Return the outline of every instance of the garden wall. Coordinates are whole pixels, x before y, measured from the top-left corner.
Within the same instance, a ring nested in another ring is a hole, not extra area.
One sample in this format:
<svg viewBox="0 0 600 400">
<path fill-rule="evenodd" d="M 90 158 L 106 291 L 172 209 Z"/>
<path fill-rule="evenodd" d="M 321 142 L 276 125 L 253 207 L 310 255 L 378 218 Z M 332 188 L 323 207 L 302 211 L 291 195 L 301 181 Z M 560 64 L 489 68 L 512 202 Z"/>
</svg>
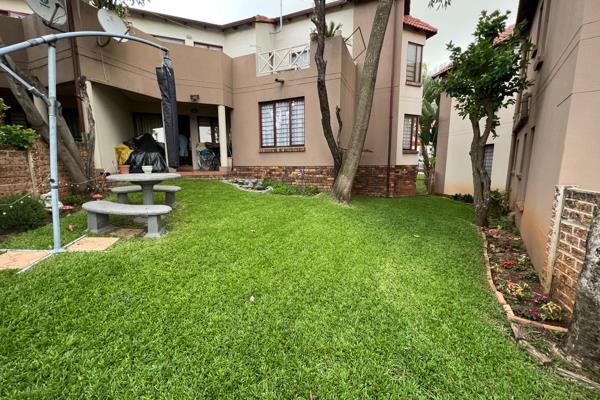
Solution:
<svg viewBox="0 0 600 400">
<path fill-rule="evenodd" d="M 587 239 L 593 216 L 600 202 L 600 192 L 588 191 L 573 187 L 557 187 L 553 212 L 553 228 L 551 229 L 548 247 L 548 260 L 553 272 L 552 277 L 551 293 L 564 307 L 568 312 L 572 313 L 576 298 L 576 289 L 578 278 L 585 260 Z"/>
<path fill-rule="evenodd" d="M 241 178 L 252 178 L 273 180 L 296 185 L 302 184 L 317 187 L 322 191 L 329 191 L 333 188 L 334 179 L 333 166 L 309 166 L 305 167 L 297 166 L 233 166 L 232 175 Z M 359 166 L 353 189 L 353 193 L 377 197 L 386 196 L 387 166 Z M 416 187 L 417 165 L 392 166 L 390 173 L 390 193 L 391 197 L 410 196 L 416 195 Z M 303 171 L 304 179 L 300 178 Z"/>
<path fill-rule="evenodd" d="M 8 147 L 0 147 L 0 197 L 12 195 L 22 195 L 31 193 L 37 196 L 46 193 L 50 191 L 49 177 L 50 173 L 50 163 L 49 150 L 48 145 L 39 139 L 29 150 L 29 156 L 27 151 L 20 151 L 12 149 Z M 68 196 L 71 192 L 71 181 L 64 167 L 60 164 L 59 172 L 60 196 Z"/>
</svg>

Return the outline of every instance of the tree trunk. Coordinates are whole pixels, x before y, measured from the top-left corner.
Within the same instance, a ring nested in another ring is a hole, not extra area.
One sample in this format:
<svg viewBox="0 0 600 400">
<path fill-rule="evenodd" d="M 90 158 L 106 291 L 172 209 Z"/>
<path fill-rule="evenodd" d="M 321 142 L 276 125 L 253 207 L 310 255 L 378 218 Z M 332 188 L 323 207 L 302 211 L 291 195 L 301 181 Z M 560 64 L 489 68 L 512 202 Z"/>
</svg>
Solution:
<svg viewBox="0 0 600 400">
<path fill-rule="evenodd" d="M 87 128 L 83 134 L 86 153 L 86 160 L 85 169 L 88 179 L 93 179 L 94 175 L 94 166 L 93 157 L 95 149 L 95 121 L 91 104 L 87 90 L 86 81 L 86 77 L 82 76 L 79 83 L 80 87 L 81 101 L 83 112 L 87 118 Z"/>
<path fill-rule="evenodd" d="M 423 141 L 421 141 L 421 154 L 423 158 L 424 171 L 426 184 L 426 189 L 428 194 L 432 194 L 433 190 L 433 180 L 434 172 L 431 158 L 428 152 L 427 147 Z"/>
<path fill-rule="evenodd" d="M 474 206 L 475 218 L 475 225 L 485 228 L 488 224 L 488 214 L 491 195 L 490 194 L 491 181 L 484 166 L 484 152 L 487 139 L 489 135 L 488 128 L 491 124 L 488 117 L 486 124 L 486 131 L 482 136 L 480 132 L 479 121 L 471 119 L 473 130 L 473 137 L 470 150 L 470 154 L 472 169 Z"/>
<path fill-rule="evenodd" d="M 363 151 L 371 114 L 373 98 L 381 51 L 390 13 L 395 0 L 379 0 L 375 14 L 360 82 L 360 89 L 353 128 L 349 144 L 343 156 L 341 169 L 336 178 L 332 193 L 332 198 L 339 202 L 350 203 L 353 184 Z"/>
<path fill-rule="evenodd" d="M 582 362 L 582 365 L 594 373 L 596 378 L 600 377 L 600 261 L 600 210 L 597 210 L 587 237 L 587 251 L 585 261 L 578 280 L 576 300 L 573 317 L 566 343 L 567 352 Z"/>
<path fill-rule="evenodd" d="M 324 59 L 326 20 L 325 0 L 314 0 L 315 4 L 315 18 L 314 23 L 316 27 L 317 48 L 315 54 L 315 61 L 318 73 L 317 80 L 317 88 L 320 106 L 321 116 L 321 121 L 324 135 L 333 158 L 334 166 L 334 173 L 336 177 L 342 164 L 342 153 L 339 147 L 339 142 L 336 143 L 331 125 L 331 115 L 326 84 L 326 69 L 327 63 Z M 336 113 L 339 122 L 341 121 L 338 106 Z"/>
</svg>

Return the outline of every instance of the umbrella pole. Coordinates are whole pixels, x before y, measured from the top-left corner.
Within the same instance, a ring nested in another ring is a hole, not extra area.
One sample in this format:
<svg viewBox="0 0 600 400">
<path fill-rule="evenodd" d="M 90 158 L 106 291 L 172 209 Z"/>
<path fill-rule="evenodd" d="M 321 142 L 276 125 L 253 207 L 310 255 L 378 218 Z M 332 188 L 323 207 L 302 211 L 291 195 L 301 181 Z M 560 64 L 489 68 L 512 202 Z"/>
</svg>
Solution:
<svg viewBox="0 0 600 400">
<path fill-rule="evenodd" d="M 50 166 L 50 175 L 51 197 L 53 234 L 53 252 L 60 252 L 64 251 L 61 244 L 61 229 L 60 222 L 59 193 L 58 189 L 59 185 L 57 147 L 57 109 L 56 86 L 56 48 L 54 43 L 49 43 L 48 48 L 48 112 L 49 134 Z"/>
</svg>

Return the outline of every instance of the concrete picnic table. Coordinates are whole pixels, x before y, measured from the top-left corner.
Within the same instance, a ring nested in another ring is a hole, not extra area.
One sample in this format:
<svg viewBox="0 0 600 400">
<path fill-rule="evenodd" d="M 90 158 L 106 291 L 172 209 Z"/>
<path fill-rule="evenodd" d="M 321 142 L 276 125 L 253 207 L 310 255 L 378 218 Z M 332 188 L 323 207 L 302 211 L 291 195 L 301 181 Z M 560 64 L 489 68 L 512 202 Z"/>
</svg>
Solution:
<svg viewBox="0 0 600 400">
<path fill-rule="evenodd" d="M 108 181 L 117 182 L 130 182 L 142 187 L 143 197 L 143 205 L 154 205 L 154 186 L 166 180 L 176 179 L 181 177 L 181 175 L 177 173 L 132 173 L 130 174 L 119 174 L 109 175 L 107 178 Z"/>
</svg>

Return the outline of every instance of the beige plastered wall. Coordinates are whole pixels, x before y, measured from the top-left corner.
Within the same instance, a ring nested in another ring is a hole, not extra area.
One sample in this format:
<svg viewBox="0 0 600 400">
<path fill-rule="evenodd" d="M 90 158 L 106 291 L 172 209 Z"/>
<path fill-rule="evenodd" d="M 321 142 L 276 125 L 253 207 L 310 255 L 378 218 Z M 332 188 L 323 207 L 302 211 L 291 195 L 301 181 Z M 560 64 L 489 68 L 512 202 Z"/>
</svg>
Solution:
<svg viewBox="0 0 600 400">
<path fill-rule="evenodd" d="M 444 96 L 440 106 L 440 125 L 437 150 L 438 160 L 443 159 L 436 167 L 439 179 L 436 186 L 436 193 L 449 195 L 458 194 L 473 194 L 472 168 L 469 154 L 473 133 L 470 121 L 459 116 L 451 98 Z M 497 135 L 494 139 L 491 135 L 487 143 L 494 145 L 491 181 L 491 189 L 505 192 L 510 154 L 514 108 L 514 104 L 502 109 L 497 113 L 501 123 L 496 129 Z M 447 117 L 447 124 L 443 119 Z"/>
<path fill-rule="evenodd" d="M 24 0 L 0 0 L 0 9 L 3 10 L 13 11 L 28 14 L 33 13 L 29 7 Z"/>
<path fill-rule="evenodd" d="M 424 46 L 423 51 L 426 52 L 426 36 L 409 28 L 403 30 L 402 34 L 401 57 L 400 65 L 397 67 L 400 71 L 398 108 L 397 115 L 397 125 L 395 130 L 397 134 L 396 146 L 395 150 L 396 154 L 395 159 L 397 165 L 416 165 L 418 162 L 419 155 L 405 152 L 402 147 L 402 143 L 404 119 L 405 115 L 421 115 L 422 105 L 422 86 L 415 86 L 406 83 L 406 68 L 408 57 L 408 46 L 409 42 Z"/>
<path fill-rule="evenodd" d="M 408 87 L 405 83 L 405 71 L 407 55 L 407 44 L 409 40 L 418 43 L 425 44 L 425 35 L 403 28 L 403 16 L 404 2 L 400 0 L 394 3 L 387 28 L 381 54 L 373 101 L 373 105 L 365 147 L 361 161 L 361 165 L 388 165 L 388 149 L 390 149 L 390 165 L 416 165 L 419 157 L 415 154 L 403 154 L 401 144 L 402 126 L 405 112 L 417 115 L 421 115 L 421 87 Z M 354 5 L 354 28 L 360 28 L 366 42 L 371 34 L 371 26 L 377 5 L 376 1 L 360 3 Z M 357 68 L 357 88 L 364 61 L 365 53 L 359 54 L 362 49 L 356 44 L 353 48 L 353 54 L 356 58 Z M 390 147 L 389 142 L 390 123 L 392 132 Z M 394 25 L 395 27 L 395 51 L 393 50 L 394 42 Z M 392 114 L 390 119 L 390 101 Z M 394 67 L 392 76 L 392 64 Z"/>
<path fill-rule="evenodd" d="M 233 59 L 234 104 L 231 112 L 233 159 L 233 166 L 269 166 L 278 165 L 301 166 L 323 166 L 332 164 L 331 155 L 322 133 L 319 104 L 316 86 L 317 71 L 314 65 L 307 69 L 298 71 L 282 72 L 275 75 L 256 76 L 256 58 L 252 55 Z M 303 97 L 305 101 L 305 152 L 260 153 L 260 137 L 259 102 L 294 98 Z M 326 41 L 325 57 L 328 63 L 326 80 L 331 110 L 334 111 L 337 104 L 342 106 L 343 136 L 347 137 L 351 128 L 351 120 L 354 110 L 353 96 L 354 92 L 354 69 L 345 45 L 339 36 Z M 338 125 L 333 114 L 332 123 L 333 131 L 337 133 Z M 275 78 L 282 79 L 284 83 L 275 82 Z M 346 95 L 342 103 L 342 92 Z"/>
<path fill-rule="evenodd" d="M 511 177 L 511 200 L 515 204 L 522 199 L 521 207 L 517 207 L 517 222 L 532 260 L 541 277 L 545 290 L 550 288 L 552 271 L 546 256 L 546 246 L 550 225 L 555 185 L 578 185 L 585 189 L 600 190 L 600 174 L 597 173 L 600 159 L 596 142 L 600 116 L 596 111 L 600 108 L 600 79 L 597 73 L 598 59 L 600 52 L 600 3 L 595 0 L 572 2 L 553 1 L 551 5 L 547 40 L 543 47 L 543 64 L 541 70 L 535 73 L 531 66 L 527 74 L 536 82 L 531 89 L 532 97 L 529 122 L 517 133 L 522 143 L 525 133 L 530 139 L 532 130 L 535 129 L 528 172 L 519 179 L 515 174 L 527 172 L 526 166 L 520 163 L 525 146 L 521 144 L 517 156 L 518 161 Z M 539 11 L 533 21 L 532 36 L 534 40 L 539 17 Z"/>
<path fill-rule="evenodd" d="M 114 147 L 118 144 L 130 139 L 134 134 L 133 120 L 130 109 L 130 101 L 117 89 L 105 85 L 92 83 L 88 88 L 88 94 L 95 122 L 95 129 L 96 133 L 95 140 L 94 163 L 96 168 L 111 172 L 115 172 L 117 165 Z"/>
</svg>

